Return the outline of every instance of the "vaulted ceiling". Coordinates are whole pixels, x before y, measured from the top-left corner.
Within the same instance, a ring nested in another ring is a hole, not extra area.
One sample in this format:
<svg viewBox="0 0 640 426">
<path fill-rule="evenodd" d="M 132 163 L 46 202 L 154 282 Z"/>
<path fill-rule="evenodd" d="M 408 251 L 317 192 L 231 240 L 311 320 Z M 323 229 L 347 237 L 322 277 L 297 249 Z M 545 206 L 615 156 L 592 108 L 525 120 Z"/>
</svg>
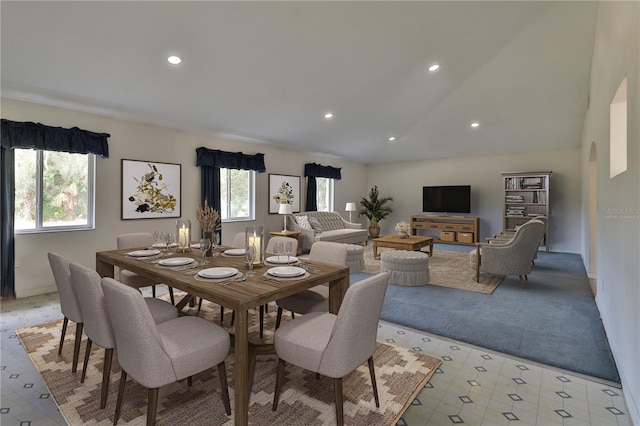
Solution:
<svg viewBox="0 0 640 426">
<path fill-rule="evenodd" d="M 328 154 L 366 163 L 376 163 L 579 147 L 589 94 L 589 80 L 598 4 L 594 2 L 545 2 L 541 1 L 313 2 L 148 2 L 15 2 L 1 1 L 1 96 L 100 113 L 110 116 L 273 145 L 287 149 Z M 172 54 L 182 57 L 182 65 L 170 65 L 166 58 Z M 426 70 L 434 63 L 441 65 L 436 72 Z M 331 120 L 323 117 L 328 111 L 335 115 Z"/>
</svg>

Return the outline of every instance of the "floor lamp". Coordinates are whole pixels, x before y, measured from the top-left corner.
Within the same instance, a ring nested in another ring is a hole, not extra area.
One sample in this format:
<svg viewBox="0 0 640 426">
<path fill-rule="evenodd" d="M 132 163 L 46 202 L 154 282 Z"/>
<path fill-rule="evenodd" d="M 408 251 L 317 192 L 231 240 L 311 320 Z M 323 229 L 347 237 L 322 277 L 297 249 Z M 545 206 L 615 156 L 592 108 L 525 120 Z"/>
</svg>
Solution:
<svg viewBox="0 0 640 426">
<path fill-rule="evenodd" d="M 279 207 L 278 214 L 283 215 L 284 215 L 284 228 L 283 232 L 287 232 L 287 215 L 292 213 L 292 207 L 290 204 L 284 203 L 283 204 L 279 204 Z"/>
<path fill-rule="evenodd" d="M 351 213 L 354 211 L 356 211 L 356 208 L 355 203 L 351 202 L 347 202 L 345 207 L 345 211 L 349 212 L 349 222 L 352 222 Z"/>
</svg>

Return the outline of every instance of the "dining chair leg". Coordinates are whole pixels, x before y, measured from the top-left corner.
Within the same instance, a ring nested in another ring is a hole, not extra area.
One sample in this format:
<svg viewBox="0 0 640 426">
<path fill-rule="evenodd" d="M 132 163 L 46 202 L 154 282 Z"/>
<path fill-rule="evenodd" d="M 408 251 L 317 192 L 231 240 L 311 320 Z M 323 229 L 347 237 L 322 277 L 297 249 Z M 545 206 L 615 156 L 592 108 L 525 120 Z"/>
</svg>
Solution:
<svg viewBox="0 0 640 426">
<path fill-rule="evenodd" d="M 197 312 L 200 312 L 202 307 L 203 300 L 201 297 L 198 304 L 198 308 Z"/>
<path fill-rule="evenodd" d="M 226 366 L 223 360 L 218 366 L 218 371 L 220 379 L 221 388 L 222 396 L 226 414 L 229 415 L 231 414 L 230 400 L 228 386 L 226 371 Z"/>
<path fill-rule="evenodd" d="M 92 340 L 88 338 L 87 341 L 85 350 L 85 354 L 82 372 L 81 377 L 81 383 L 84 383 L 85 378 L 89 359 L 92 345 Z"/>
<path fill-rule="evenodd" d="M 284 375 L 284 371 L 286 364 L 285 360 L 279 359 L 277 372 L 273 403 L 272 407 L 272 411 L 276 411 L 278 406 L 283 377 Z"/>
<path fill-rule="evenodd" d="M 337 378 L 333 380 L 334 382 L 335 403 L 336 407 L 336 422 L 337 426 L 344 426 L 343 405 L 343 387 L 342 378 Z"/>
<path fill-rule="evenodd" d="M 260 323 L 259 327 L 259 334 L 260 338 L 263 338 L 264 332 L 264 318 L 265 310 L 264 305 L 260 305 L 259 310 L 259 319 Z"/>
<path fill-rule="evenodd" d="M 155 420 L 157 408 L 158 399 L 159 395 L 159 388 L 150 388 L 148 391 L 148 395 L 147 418 L 147 423 L 146 421 L 147 426 L 155 426 Z"/>
<path fill-rule="evenodd" d="M 83 323 L 76 323 L 76 332 L 74 345 L 74 349 L 72 365 L 72 371 L 74 374 L 77 370 L 77 368 L 82 337 L 83 327 Z"/>
<path fill-rule="evenodd" d="M 58 355 L 62 355 L 61 354 L 63 348 L 64 340 L 69 319 L 65 316 L 63 320 L 61 336 L 59 346 Z"/>
<path fill-rule="evenodd" d="M 278 329 L 281 323 L 282 316 L 283 312 L 283 309 L 279 307 L 277 309 L 277 315 L 275 327 L 276 331 Z"/>
<path fill-rule="evenodd" d="M 380 407 L 376 380 L 375 375 L 375 371 L 373 359 L 372 355 L 368 360 L 369 369 L 372 383 L 372 385 L 376 407 Z"/>
<path fill-rule="evenodd" d="M 105 349 L 103 365 L 103 373 L 101 390 L 101 394 L 100 409 L 104 409 L 106 406 L 110 377 L 110 373 L 111 369 L 114 350 L 113 348 Z"/>
<path fill-rule="evenodd" d="M 170 299 L 172 305 L 175 305 L 175 301 L 173 287 L 169 287 L 169 291 Z"/>
<path fill-rule="evenodd" d="M 155 298 L 156 296 L 156 286 L 154 285 L 150 286 L 152 287 L 152 297 Z"/>
<path fill-rule="evenodd" d="M 193 386 L 192 385 L 192 376 L 188 376 L 187 381 L 189 387 Z"/>
<path fill-rule="evenodd" d="M 117 425 L 119 419 L 122 402 L 124 394 L 127 375 L 126 371 L 122 369 L 121 376 L 119 386 L 118 394 L 117 398 L 113 424 Z"/>
<path fill-rule="evenodd" d="M 220 309 L 220 322 L 223 323 L 224 319 L 224 308 L 221 304 Z"/>
</svg>

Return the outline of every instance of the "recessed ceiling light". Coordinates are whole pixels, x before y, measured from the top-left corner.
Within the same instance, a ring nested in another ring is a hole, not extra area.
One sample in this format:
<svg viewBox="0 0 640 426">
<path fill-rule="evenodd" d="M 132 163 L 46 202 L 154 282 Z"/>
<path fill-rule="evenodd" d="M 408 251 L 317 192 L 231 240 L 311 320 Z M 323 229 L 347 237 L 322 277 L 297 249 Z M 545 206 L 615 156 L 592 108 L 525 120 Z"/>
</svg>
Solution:
<svg viewBox="0 0 640 426">
<path fill-rule="evenodd" d="M 438 64 L 434 64 L 428 67 L 428 71 L 433 72 L 434 72 L 440 68 L 440 65 Z"/>
<path fill-rule="evenodd" d="M 172 55 L 167 58 L 168 62 L 173 65 L 177 65 L 181 63 L 182 62 L 182 58 L 178 56 Z"/>
<path fill-rule="evenodd" d="M 470 125 L 470 127 L 475 128 L 479 127 L 480 125 L 480 123 L 478 122 L 472 122 Z"/>
<path fill-rule="evenodd" d="M 392 142 L 396 140 L 396 137 L 394 136 L 390 136 L 388 139 L 388 141 Z"/>
<path fill-rule="evenodd" d="M 327 119 L 332 119 L 334 116 L 334 114 L 330 112 L 326 113 L 325 112 L 324 118 Z"/>
</svg>

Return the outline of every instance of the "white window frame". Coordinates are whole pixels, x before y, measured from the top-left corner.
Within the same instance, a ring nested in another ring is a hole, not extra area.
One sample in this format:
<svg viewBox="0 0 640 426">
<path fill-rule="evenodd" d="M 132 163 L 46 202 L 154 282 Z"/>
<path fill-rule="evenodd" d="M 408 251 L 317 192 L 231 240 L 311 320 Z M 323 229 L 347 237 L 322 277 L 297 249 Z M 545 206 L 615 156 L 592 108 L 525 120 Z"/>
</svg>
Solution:
<svg viewBox="0 0 640 426">
<path fill-rule="evenodd" d="M 256 190 L 255 192 L 256 184 L 256 172 L 252 170 L 239 169 L 242 171 L 249 173 L 249 216 L 243 217 L 230 217 L 229 213 L 231 209 L 230 203 L 231 195 L 230 174 L 225 172 L 227 183 L 226 185 L 227 191 L 226 197 L 227 201 L 226 205 L 222 205 L 222 199 L 221 202 L 221 209 L 226 209 L 226 218 L 221 220 L 224 223 L 232 222 L 253 221 L 255 220 Z M 223 180 L 223 170 L 232 170 L 227 168 L 220 168 L 220 179 Z"/>
<path fill-rule="evenodd" d="M 35 227 L 31 229 L 14 229 L 14 234 L 27 234 L 89 230 L 95 229 L 95 190 L 96 156 L 93 154 L 87 154 L 88 197 L 87 210 L 87 225 L 81 225 L 49 226 L 43 226 L 43 219 L 42 215 L 43 211 L 43 186 L 42 182 L 43 176 L 43 154 L 46 150 L 36 150 L 36 212 Z"/>
<path fill-rule="evenodd" d="M 335 203 L 335 179 L 331 178 L 326 178 L 316 177 L 316 183 L 320 179 L 327 179 L 327 210 L 318 210 L 321 211 L 328 211 L 333 212 L 335 206 L 334 201 Z M 320 205 L 319 200 L 319 194 L 320 193 L 316 192 L 316 202 L 318 206 Z"/>
</svg>

